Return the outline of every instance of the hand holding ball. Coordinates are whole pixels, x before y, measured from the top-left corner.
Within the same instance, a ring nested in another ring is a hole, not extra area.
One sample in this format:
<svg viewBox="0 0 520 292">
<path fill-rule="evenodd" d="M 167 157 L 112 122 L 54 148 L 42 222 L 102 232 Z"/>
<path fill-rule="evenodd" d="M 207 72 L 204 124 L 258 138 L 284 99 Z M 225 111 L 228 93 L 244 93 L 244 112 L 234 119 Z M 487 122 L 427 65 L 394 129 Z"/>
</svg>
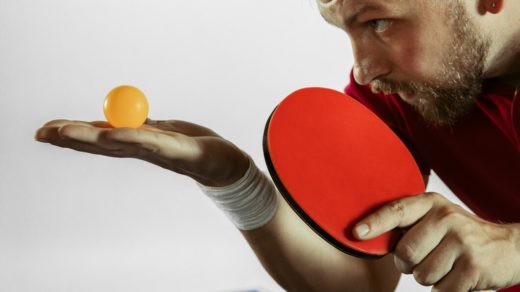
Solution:
<svg viewBox="0 0 520 292">
<path fill-rule="evenodd" d="M 137 128 L 141 126 L 145 121 L 148 115 L 149 107 L 148 102 L 143 92 L 132 86 L 124 85 L 112 89 L 105 98 L 104 107 L 104 114 L 107 120 L 113 127 L 118 128 L 124 127 Z"/>
</svg>

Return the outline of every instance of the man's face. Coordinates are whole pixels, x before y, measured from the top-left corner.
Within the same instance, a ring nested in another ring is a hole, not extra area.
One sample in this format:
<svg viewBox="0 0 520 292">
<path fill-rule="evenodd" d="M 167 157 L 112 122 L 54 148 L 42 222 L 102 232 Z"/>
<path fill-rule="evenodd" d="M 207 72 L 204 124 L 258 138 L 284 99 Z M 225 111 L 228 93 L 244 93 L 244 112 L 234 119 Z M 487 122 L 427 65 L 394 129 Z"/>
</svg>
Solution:
<svg viewBox="0 0 520 292">
<path fill-rule="evenodd" d="M 397 93 L 408 103 L 417 109 L 428 122 L 437 125 L 452 125 L 470 110 L 476 97 L 480 94 L 483 77 L 484 64 L 489 46 L 487 41 L 483 39 L 468 16 L 462 1 L 454 0 L 447 1 L 429 0 L 337 0 L 329 1 L 323 0 L 318 3 L 322 14 L 327 21 L 345 30 L 351 39 L 355 59 L 354 76 L 359 84 L 369 84 L 374 92 Z"/>
</svg>

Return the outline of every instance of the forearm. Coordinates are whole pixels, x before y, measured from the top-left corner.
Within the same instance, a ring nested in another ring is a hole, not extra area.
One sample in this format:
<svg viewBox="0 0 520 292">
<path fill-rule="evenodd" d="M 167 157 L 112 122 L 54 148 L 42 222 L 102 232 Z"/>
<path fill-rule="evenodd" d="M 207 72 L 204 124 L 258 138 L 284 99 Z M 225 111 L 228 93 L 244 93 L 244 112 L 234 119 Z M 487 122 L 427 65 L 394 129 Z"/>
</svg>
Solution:
<svg viewBox="0 0 520 292">
<path fill-rule="evenodd" d="M 229 185 L 222 187 L 209 187 L 200 185 L 201 188 L 242 232 L 265 268 L 278 283 L 288 291 L 393 291 L 399 277 L 399 273 L 394 267 L 392 257 L 387 257 L 380 260 L 364 260 L 346 255 L 326 242 L 313 231 L 296 215 L 277 191 L 272 182 L 250 161 L 248 169 L 238 180 Z"/>
<path fill-rule="evenodd" d="M 347 255 L 336 249 L 325 241 L 314 232 L 292 211 L 283 198 L 278 194 L 278 209 L 272 220 L 261 228 L 248 231 L 242 231 L 242 233 L 253 249 L 264 267 L 277 282 L 288 291 L 393 291 L 399 278 L 399 274 L 394 267 L 393 261 L 390 256 L 377 260 L 364 260 Z"/>
</svg>

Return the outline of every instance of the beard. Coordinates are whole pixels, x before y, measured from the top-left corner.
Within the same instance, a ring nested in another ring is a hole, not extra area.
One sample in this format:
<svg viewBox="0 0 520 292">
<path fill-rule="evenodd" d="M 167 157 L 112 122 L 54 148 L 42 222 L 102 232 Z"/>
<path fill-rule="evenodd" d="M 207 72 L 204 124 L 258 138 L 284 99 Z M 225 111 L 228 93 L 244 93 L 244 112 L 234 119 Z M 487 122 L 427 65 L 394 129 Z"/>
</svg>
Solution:
<svg viewBox="0 0 520 292">
<path fill-rule="evenodd" d="M 371 89 L 374 93 L 382 93 L 389 94 L 399 92 L 413 93 L 414 97 L 406 101 L 416 109 L 428 123 L 437 126 L 452 126 L 471 111 L 477 97 L 481 94 L 482 88 L 484 64 L 489 48 L 489 43 L 478 35 L 461 3 L 456 0 L 453 4 L 449 4 L 447 10 L 449 17 L 448 23 L 453 29 L 453 38 L 441 67 L 441 71 L 433 80 L 425 82 L 403 81 L 396 81 L 384 78 L 376 79 L 370 83 Z"/>
</svg>

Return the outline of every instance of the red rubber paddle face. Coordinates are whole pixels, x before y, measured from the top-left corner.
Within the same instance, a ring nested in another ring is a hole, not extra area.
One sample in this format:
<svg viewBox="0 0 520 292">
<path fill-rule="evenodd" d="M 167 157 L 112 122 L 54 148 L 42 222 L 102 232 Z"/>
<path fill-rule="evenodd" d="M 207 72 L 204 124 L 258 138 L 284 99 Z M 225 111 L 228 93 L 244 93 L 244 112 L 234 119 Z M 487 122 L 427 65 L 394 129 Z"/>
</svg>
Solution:
<svg viewBox="0 0 520 292">
<path fill-rule="evenodd" d="M 353 227 L 358 221 L 385 204 L 403 197 L 424 192 L 424 185 L 422 176 L 412 156 L 402 142 L 385 123 L 369 110 L 352 98 L 334 90 L 322 88 L 306 88 L 294 92 L 281 102 L 273 112 L 266 126 L 264 134 L 264 153 L 269 170 L 278 189 L 291 206 L 309 226 L 324 238 L 339 249 L 352 255 L 371 258 L 381 257 L 392 250 L 401 234 L 400 230 L 394 230 L 371 240 L 361 241 L 353 238 Z"/>
</svg>

